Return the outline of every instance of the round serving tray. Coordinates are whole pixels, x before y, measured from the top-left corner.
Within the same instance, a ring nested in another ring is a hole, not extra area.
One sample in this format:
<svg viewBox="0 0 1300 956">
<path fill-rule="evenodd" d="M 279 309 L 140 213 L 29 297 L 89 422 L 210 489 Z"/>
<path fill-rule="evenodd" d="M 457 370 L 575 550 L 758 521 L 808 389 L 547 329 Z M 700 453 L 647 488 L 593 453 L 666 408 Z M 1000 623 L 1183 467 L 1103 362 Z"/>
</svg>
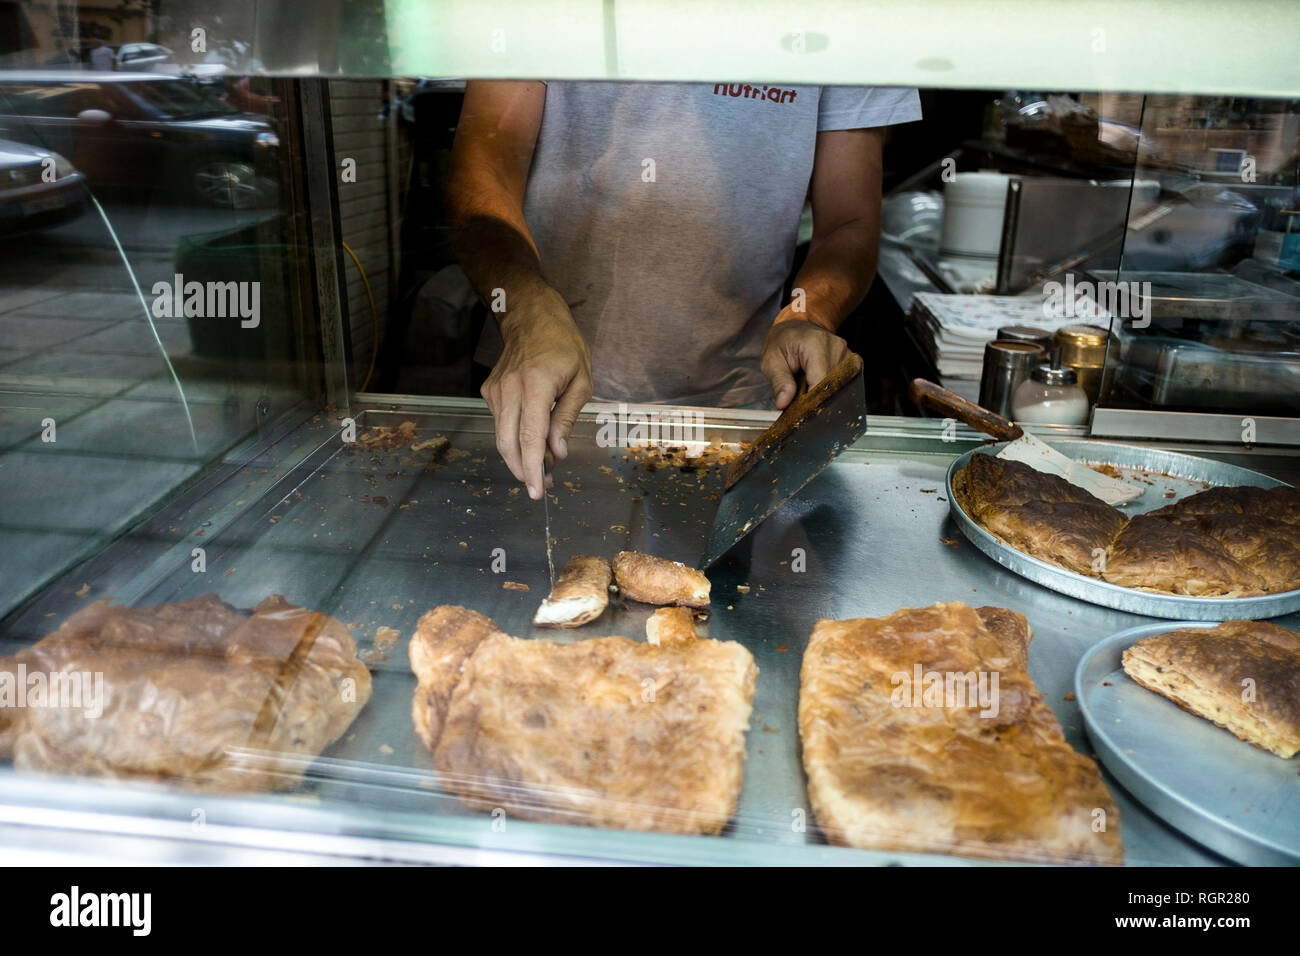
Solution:
<svg viewBox="0 0 1300 956">
<path fill-rule="evenodd" d="M 1074 688 L 1089 738 L 1101 762 L 1126 790 L 1166 822 L 1203 845 L 1236 862 L 1249 865 L 1300 865 L 1300 780 L 1296 780 L 1300 757 L 1286 760 L 1255 747 L 1210 722 L 1185 711 L 1170 700 L 1137 684 L 1122 671 L 1121 652 L 1143 638 L 1181 628 L 1206 626 L 1198 622 L 1164 622 L 1127 629 L 1100 641 L 1082 657 L 1074 674 Z"/>
<path fill-rule="evenodd" d="M 996 454 L 1004 444 L 991 444 L 963 454 L 952 462 L 946 476 L 947 496 L 954 522 L 977 548 L 1008 569 L 1032 581 L 1069 596 L 1114 609 L 1147 616 L 1180 620 L 1217 621 L 1274 617 L 1300 610 L 1300 589 L 1267 595 L 1237 598 L 1190 597 L 1146 592 L 1124 587 L 1070 571 L 1014 549 L 978 525 L 959 504 L 953 488 L 953 476 L 966 466 L 971 454 Z M 1052 447 L 1073 459 L 1141 471 L 1152 487 L 1140 497 L 1120 508 L 1125 514 L 1135 515 L 1167 505 L 1209 486 L 1253 486 L 1267 488 L 1286 484 L 1260 473 L 1229 464 L 1181 454 L 1139 447 L 1086 441 L 1050 441 Z"/>
</svg>

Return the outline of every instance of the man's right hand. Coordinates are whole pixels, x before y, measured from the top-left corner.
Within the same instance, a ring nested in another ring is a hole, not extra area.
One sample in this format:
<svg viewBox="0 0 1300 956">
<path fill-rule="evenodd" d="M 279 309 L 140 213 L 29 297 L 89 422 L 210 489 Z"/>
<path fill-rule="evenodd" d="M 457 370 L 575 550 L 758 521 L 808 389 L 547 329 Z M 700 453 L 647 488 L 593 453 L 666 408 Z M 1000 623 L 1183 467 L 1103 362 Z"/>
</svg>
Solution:
<svg viewBox="0 0 1300 956">
<path fill-rule="evenodd" d="M 539 499 L 545 492 L 544 458 L 548 447 L 556 459 L 567 458 L 567 441 L 577 417 L 593 391 L 589 348 L 562 297 L 547 285 L 507 303 L 508 311 L 500 323 L 504 341 L 503 353 L 480 390 L 494 416 L 497 448 L 515 477 L 526 484 L 530 498 Z"/>
</svg>

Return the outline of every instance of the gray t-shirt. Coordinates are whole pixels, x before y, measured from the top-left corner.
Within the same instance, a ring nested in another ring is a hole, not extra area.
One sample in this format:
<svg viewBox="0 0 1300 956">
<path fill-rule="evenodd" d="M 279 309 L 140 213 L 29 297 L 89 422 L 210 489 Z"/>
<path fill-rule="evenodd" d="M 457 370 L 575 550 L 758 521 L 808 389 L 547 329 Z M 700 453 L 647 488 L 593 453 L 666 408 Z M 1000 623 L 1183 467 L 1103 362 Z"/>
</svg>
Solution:
<svg viewBox="0 0 1300 956">
<path fill-rule="evenodd" d="M 921 118 L 917 90 L 893 88 L 591 82 L 550 82 L 526 191 L 524 217 L 540 251 L 543 276 L 563 295 L 591 349 L 596 399 L 735 407 L 771 399 L 771 387 L 759 369 L 762 342 L 780 308 L 782 287 L 792 267 L 800 215 L 810 183 L 817 131 L 883 126 Z M 492 365 L 502 350 L 499 328 L 489 320 L 475 357 Z"/>
</svg>

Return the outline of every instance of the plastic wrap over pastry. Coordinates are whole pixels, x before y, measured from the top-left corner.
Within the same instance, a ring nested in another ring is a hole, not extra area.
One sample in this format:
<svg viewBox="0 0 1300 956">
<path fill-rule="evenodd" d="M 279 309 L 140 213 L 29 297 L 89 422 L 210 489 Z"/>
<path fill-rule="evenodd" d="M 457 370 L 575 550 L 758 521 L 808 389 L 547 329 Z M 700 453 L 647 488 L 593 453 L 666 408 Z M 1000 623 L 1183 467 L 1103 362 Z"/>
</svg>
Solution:
<svg viewBox="0 0 1300 956">
<path fill-rule="evenodd" d="M 710 582 L 702 572 L 681 563 L 642 553 L 624 551 L 618 553 L 612 562 L 615 581 L 623 597 L 639 602 L 658 605 L 681 605 L 700 608 L 708 607 L 710 600 Z"/>
<path fill-rule="evenodd" d="M 24 707 L 0 707 L 0 756 L 11 756 L 18 770 L 160 780 L 183 786 L 238 791 L 280 789 L 298 784 L 307 761 L 340 738 L 371 696 L 371 679 L 345 626 L 330 616 L 289 604 L 277 595 L 265 599 L 250 616 L 210 595 L 189 601 L 138 608 L 114 607 L 102 600 L 70 617 L 58 630 L 12 657 L 0 659 L 0 699 L 15 692 L 25 693 Z M 35 687 L 44 686 L 45 698 L 36 700 Z"/>
<path fill-rule="evenodd" d="M 600 616 L 608 605 L 612 571 L 608 559 L 589 555 L 576 555 L 564 566 L 551 592 L 538 609 L 533 620 L 534 625 L 549 627 L 576 627 L 591 622 Z"/>
</svg>

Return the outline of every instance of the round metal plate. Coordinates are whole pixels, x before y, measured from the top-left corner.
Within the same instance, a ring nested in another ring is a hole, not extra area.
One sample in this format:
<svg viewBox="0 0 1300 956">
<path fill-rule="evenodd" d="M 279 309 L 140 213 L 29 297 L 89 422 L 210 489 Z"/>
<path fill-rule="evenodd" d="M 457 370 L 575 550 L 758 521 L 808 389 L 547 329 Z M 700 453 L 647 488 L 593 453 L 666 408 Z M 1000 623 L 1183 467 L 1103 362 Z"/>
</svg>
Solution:
<svg viewBox="0 0 1300 956">
<path fill-rule="evenodd" d="M 980 550 L 1011 571 L 1060 593 L 1099 605 L 1141 615 L 1179 620 L 1212 621 L 1269 618 L 1300 610 L 1300 589 L 1263 596 L 1235 598 L 1194 597 L 1146 592 L 1120 586 L 1068 570 L 1016 550 L 977 524 L 958 503 L 952 484 L 954 475 L 966 466 L 971 454 L 996 454 L 1004 444 L 994 444 L 969 451 L 952 461 L 946 476 L 947 495 L 952 517 L 965 536 Z M 1145 448 L 1088 441 L 1052 441 L 1049 445 L 1073 459 L 1140 471 L 1151 487 L 1144 495 L 1120 509 L 1131 516 L 1162 507 L 1209 486 L 1253 486 L 1266 488 L 1286 484 L 1260 473 L 1240 467 L 1193 456 Z"/>
<path fill-rule="evenodd" d="M 1300 758 L 1285 760 L 1252 745 L 1131 680 L 1122 670 L 1121 653 L 1140 639 L 1177 629 L 1206 626 L 1199 622 L 1162 622 L 1123 630 L 1098 643 L 1083 656 L 1075 671 L 1074 688 L 1089 738 L 1101 762 L 1129 792 L 1162 819 L 1191 838 L 1234 861 L 1250 865 L 1300 865 Z"/>
</svg>

